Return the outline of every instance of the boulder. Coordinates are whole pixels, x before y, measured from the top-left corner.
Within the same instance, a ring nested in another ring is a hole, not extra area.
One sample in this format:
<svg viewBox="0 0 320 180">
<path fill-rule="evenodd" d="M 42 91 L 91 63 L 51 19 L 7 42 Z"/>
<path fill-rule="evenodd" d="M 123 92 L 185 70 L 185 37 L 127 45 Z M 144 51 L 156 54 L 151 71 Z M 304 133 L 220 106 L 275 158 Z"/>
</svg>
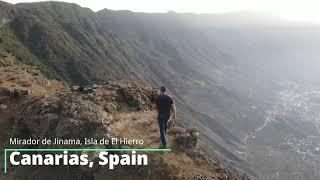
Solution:
<svg viewBox="0 0 320 180">
<path fill-rule="evenodd" d="M 5 104 L 0 104 L 0 112 L 1 112 L 7 109 L 8 106 Z"/>
<path fill-rule="evenodd" d="M 80 87 L 78 86 L 71 86 L 70 90 L 71 88 L 71 91 L 75 92 L 73 91 L 78 91 Z"/>
<path fill-rule="evenodd" d="M 82 93 L 84 94 L 95 93 L 97 88 L 97 86 L 95 85 L 90 85 L 88 86 L 80 86 L 78 90 Z"/>
<path fill-rule="evenodd" d="M 196 129 L 188 129 L 176 135 L 176 142 L 178 146 L 179 147 L 184 150 L 191 150 L 195 148 L 197 144 L 197 139 L 199 134 Z"/>
<path fill-rule="evenodd" d="M 21 97 L 26 96 L 30 94 L 30 91 L 28 90 L 19 89 L 15 89 L 12 91 L 11 89 L 10 94 L 10 95 L 16 97 Z"/>
<path fill-rule="evenodd" d="M 119 94 L 121 94 L 126 102 L 129 106 L 134 107 L 138 110 L 145 110 L 149 109 L 150 105 L 154 100 L 156 96 L 156 92 L 155 89 L 148 87 L 144 87 L 139 85 L 135 83 L 120 83 L 115 85 L 119 87 L 118 88 Z"/>
<path fill-rule="evenodd" d="M 104 105 L 104 110 L 108 112 L 109 113 L 115 113 L 118 109 L 118 105 L 115 103 L 109 102 Z"/>
</svg>

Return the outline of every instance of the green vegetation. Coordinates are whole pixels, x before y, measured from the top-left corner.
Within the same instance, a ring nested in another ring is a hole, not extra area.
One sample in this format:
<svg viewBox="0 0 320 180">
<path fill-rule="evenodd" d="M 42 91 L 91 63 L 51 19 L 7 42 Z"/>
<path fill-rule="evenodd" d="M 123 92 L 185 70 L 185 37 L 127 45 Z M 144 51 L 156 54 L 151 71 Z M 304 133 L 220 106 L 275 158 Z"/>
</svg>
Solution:
<svg viewBox="0 0 320 180">
<path fill-rule="evenodd" d="M 41 3 L 23 4 L 14 5 L 15 9 L 15 13 L 1 16 L 10 17 L 7 23 L 0 28 L 0 52 L 12 54 L 15 58 L 17 62 L 34 66 L 49 77 L 64 81 L 70 84 L 88 84 L 94 82 L 103 82 L 114 79 L 128 79 L 138 81 L 155 83 L 156 82 L 166 81 L 167 77 L 172 71 L 168 65 L 179 71 L 190 68 L 181 62 L 181 58 L 178 51 L 174 45 L 159 36 L 151 40 L 148 33 L 134 32 L 136 39 L 125 36 L 121 37 L 117 32 L 116 23 L 109 21 L 108 14 L 94 12 L 89 9 L 83 8 L 77 5 L 73 4 L 54 2 L 39 2 Z M 149 41 L 155 43 L 149 47 Z M 161 74 L 159 69 L 163 69 Z M 143 35 L 142 39 L 138 38 Z M 154 46 L 154 50 L 150 48 Z"/>
<path fill-rule="evenodd" d="M 0 56 L 2 60 L 1 59 L 1 64 L 5 66 L 10 66 L 15 64 L 15 57 L 11 54 L 3 52 L 0 52 Z"/>
<path fill-rule="evenodd" d="M 71 4 L 57 3 L 37 3 L 32 6 L 28 4 L 22 4 L 16 5 L 17 13 L 13 19 L 8 23 L 0 28 L 0 55 L 6 56 L 6 54 L 10 54 L 16 58 L 17 62 L 34 66 L 38 68 L 49 77 L 59 79 L 71 83 L 88 83 L 94 80 L 104 80 L 109 74 L 104 71 L 112 72 L 112 70 L 105 61 L 108 57 L 105 56 L 102 50 L 104 42 L 96 37 L 100 36 L 96 33 L 95 17 L 90 17 L 89 13 L 94 14 L 93 12 Z"/>
</svg>

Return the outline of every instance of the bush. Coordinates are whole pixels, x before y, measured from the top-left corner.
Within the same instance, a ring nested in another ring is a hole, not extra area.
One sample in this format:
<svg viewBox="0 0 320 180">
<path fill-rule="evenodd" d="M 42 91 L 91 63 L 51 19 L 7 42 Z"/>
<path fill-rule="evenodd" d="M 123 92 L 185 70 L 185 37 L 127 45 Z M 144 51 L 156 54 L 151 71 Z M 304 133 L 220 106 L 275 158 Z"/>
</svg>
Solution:
<svg viewBox="0 0 320 180">
<path fill-rule="evenodd" d="M 0 66 L 11 66 L 15 64 L 15 57 L 13 55 L 6 53 L 0 53 Z"/>
<path fill-rule="evenodd" d="M 11 66 L 15 64 L 15 57 L 13 55 L 9 54 L 8 53 L 7 57 L 4 58 L 4 61 L 7 66 Z"/>
</svg>

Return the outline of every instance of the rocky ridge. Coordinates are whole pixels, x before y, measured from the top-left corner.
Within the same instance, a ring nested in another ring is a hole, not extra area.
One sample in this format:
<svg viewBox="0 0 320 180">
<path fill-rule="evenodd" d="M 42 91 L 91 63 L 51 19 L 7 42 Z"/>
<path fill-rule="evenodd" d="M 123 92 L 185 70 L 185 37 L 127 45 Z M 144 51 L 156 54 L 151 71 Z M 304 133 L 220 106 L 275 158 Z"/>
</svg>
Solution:
<svg viewBox="0 0 320 180">
<path fill-rule="evenodd" d="M 151 109 L 151 105 L 157 94 L 157 89 L 150 87 L 146 87 L 130 81 L 120 81 L 108 82 L 102 85 L 96 85 L 80 87 L 62 88 L 59 90 L 52 88 L 52 84 L 46 88 L 47 92 L 38 93 L 30 87 L 36 86 L 36 81 L 32 81 L 28 91 L 23 87 L 19 86 L 15 87 L 16 91 L 29 92 L 26 94 L 17 94 L 13 96 L 10 90 L 3 90 L 1 96 L 13 99 L 23 99 L 23 103 L 17 103 L 17 114 L 6 120 L 11 121 L 11 133 L 9 128 L 7 129 L 11 137 L 30 137 L 39 139 L 44 138 L 80 138 L 90 137 L 94 138 L 129 137 L 133 137 L 144 140 L 144 144 L 140 146 L 132 146 L 129 148 L 157 148 L 159 144 L 158 129 L 156 119 L 156 112 Z M 53 170 L 47 167 L 28 168 L 10 167 L 10 175 L 2 178 L 7 179 L 18 179 L 23 177 L 28 171 L 33 172 L 28 178 L 30 179 L 47 177 L 49 172 L 51 179 L 55 179 L 53 174 L 57 174 L 66 173 L 64 177 L 57 177 L 55 178 L 80 179 L 103 179 L 106 177 L 113 179 L 134 179 L 250 179 L 246 175 L 236 170 L 224 165 L 218 161 L 210 158 L 202 147 L 197 147 L 197 138 L 200 132 L 194 129 L 187 129 L 180 127 L 172 127 L 169 132 L 169 139 L 171 152 L 162 154 L 158 153 L 149 153 L 150 165 L 145 167 L 122 167 L 109 172 L 102 167 L 90 168 L 72 167 L 68 171 L 63 167 L 58 167 Z M 2 67 L 3 72 L 12 73 L 13 71 L 17 78 L 13 84 L 31 73 L 17 67 Z M 81 146 L 87 148 L 111 148 L 97 145 L 85 146 Z M 10 106 L 9 101 L 1 101 L 1 104 Z M 43 144 L 32 148 L 46 148 Z M 10 82 L 2 82 L 2 89 L 5 89 L 4 85 Z M 18 74 L 24 72 L 23 76 Z M 95 158 L 94 153 L 91 158 Z"/>
</svg>

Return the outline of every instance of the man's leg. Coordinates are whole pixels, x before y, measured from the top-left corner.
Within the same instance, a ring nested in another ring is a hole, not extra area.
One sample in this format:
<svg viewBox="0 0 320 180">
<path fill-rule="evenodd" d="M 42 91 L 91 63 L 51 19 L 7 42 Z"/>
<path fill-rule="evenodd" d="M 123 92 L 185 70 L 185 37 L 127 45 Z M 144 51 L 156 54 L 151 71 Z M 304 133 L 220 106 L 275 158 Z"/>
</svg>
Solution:
<svg viewBox="0 0 320 180">
<path fill-rule="evenodd" d="M 165 136 L 167 135 L 167 129 L 168 121 L 170 117 L 171 116 L 165 118 L 164 126 Z"/>
<path fill-rule="evenodd" d="M 162 147 L 166 148 L 167 143 L 166 140 L 167 124 L 167 122 L 170 116 L 170 113 L 169 115 L 165 114 L 159 114 L 158 121 L 159 121 L 160 137 L 162 145 Z"/>
</svg>

